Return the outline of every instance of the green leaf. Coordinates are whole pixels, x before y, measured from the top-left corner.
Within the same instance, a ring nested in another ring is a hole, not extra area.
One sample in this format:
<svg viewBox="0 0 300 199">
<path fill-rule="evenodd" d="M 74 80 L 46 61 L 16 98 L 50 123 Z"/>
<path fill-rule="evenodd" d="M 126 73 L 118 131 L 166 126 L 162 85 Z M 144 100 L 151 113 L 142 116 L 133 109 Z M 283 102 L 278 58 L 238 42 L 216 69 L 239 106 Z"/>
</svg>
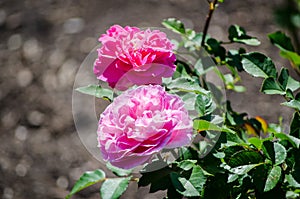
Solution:
<svg viewBox="0 0 300 199">
<path fill-rule="evenodd" d="M 287 199 L 295 199 L 299 198 L 300 194 L 293 191 L 287 191 L 285 197 Z"/>
<path fill-rule="evenodd" d="M 98 170 L 92 171 L 88 171 L 83 174 L 75 184 L 73 188 L 70 193 L 66 196 L 66 199 L 70 198 L 71 196 L 85 188 L 95 184 L 97 183 L 105 180 L 105 172 L 99 169 Z"/>
<path fill-rule="evenodd" d="M 293 117 L 290 127 L 290 135 L 291 135 L 299 139 L 300 139 L 300 124 L 299 126 L 300 122 L 300 113 L 296 112 L 295 112 L 293 116 Z"/>
<path fill-rule="evenodd" d="M 260 138 L 254 137 L 252 137 L 248 139 L 248 142 L 252 144 L 259 150 L 261 149 L 262 145 L 262 140 Z"/>
<path fill-rule="evenodd" d="M 101 88 L 100 86 L 96 85 L 87 85 L 89 86 L 81 87 L 77 88 L 76 91 L 86 94 L 94 96 L 98 98 L 102 98 L 107 99 L 110 101 L 114 100 L 113 99 L 113 91 L 109 89 Z"/>
<path fill-rule="evenodd" d="M 235 167 L 243 165 L 256 164 L 257 164 L 263 161 L 263 160 L 259 152 L 251 151 L 239 151 L 235 153 L 229 158 L 228 165 L 231 167 Z"/>
<path fill-rule="evenodd" d="M 238 179 L 240 175 L 236 174 L 229 174 L 228 179 L 227 183 L 228 182 L 229 183 L 233 182 Z"/>
<path fill-rule="evenodd" d="M 184 178 L 178 178 L 185 190 L 186 191 L 181 192 L 179 191 L 181 194 L 187 197 L 201 196 L 200 195 L 200 194 L 206 181 L 206 177 L 201 167 L 197 165 L 193 167 L 192 173 L 189 179 L 190 180 L 188 180 Z"/>
<path fill-rule="evenodd" d="M 284 68 L 282 68 L 279 76 L 278 80 L 283 89 L 287 91 L 289 88 L 292 91 L 294 91 L 300 88 L 300 82 L 299 82 L 295 80 L 290 76 L 289 75 L 288 69 Z"/>
<path fill-rule="evenodd" d="M 272 168 L 268 175 L 264 189 L 264 192 L 267 192 L 273 189 L 274 188 L 275 188 L 281 177 L 281 168 L 278 166 L 276 166 Z"/>
<path fill-rule="evenodd" d="M 191 110 L 194 111 L 195 109 L 195 103 L 197 94 L 188 92 L 189 93 L 187 93 L 182 96 L 182 100 L 184 101 L 185 107 L 187 110 Z"/>
<path fill-rule="evenodd" d="M 254 169 L 251 175 L 251 176 L 253 179 L 253 183 L 256 188 L 258 191 L 258 192 L 262 193 L 265 187 L 265 184 L 270 168 L 271 170 L 270 165 L 264 164 L 262 164 Z"/>
<path fill-rule="evenodd" d="M 214 62 L 212 61 L 210 57 L 203 57 L 205 58 L 201 58 L 197 60 L 194 66 L 194 67 L 197 72 L 199 76 L 203 75 L 207 73 L 216 67 Z"/>
<path fill-rule="evenodd" d="M 294 178 L 290 173 L 289 175 L 285 175 L 285 179 L 289 184 L 291 186 L 295 188 L 300 188 L 300 185 Z"/>
<path fill-rule="evenodd" d="M 288 59 L 289 60 L 293 63 L 292 65 L 296 70 L 299 74 L 300 72 L 300 55 L 298 55 L 295 51 L 290 38 L 288 37 L 283 33 L 278 31 L 279 32 L 276 32 L 268 35 L 272 43 L 280 49 L 280 55 L 284 58 Z"/>
<path fill-rule="evenodd" d="M 268 35 L 269 39 L 270 39 L 271 43 L 277 46 L 282 49 L 284 49 L 290 51 L 294 51 L 294 48 L 292 44 L 291 39 L 282 32 L 281 31 L 277 31 L 277 32 L 272 33 Z"/>
<path fill-rule="evenodd" d="M 237 25 L 231 25 L 228 31 L 229 35 L 228 37 L 230 41 L 242 43 L 249 45 L 255 46 L 260 45 L 260 41 L 257 38 L 247 35 L 245 29 Z"/>
<path fill-rule="evenodd" d="M 101 196 L 102 199 L 118 199 L 126 190 L 130 181 L 131 177 L 126 177 L 128 178 L 114 178 L 106 179 L 102 185 L 100 190 Z"/>
<path fill-rule="evenodd" d="M 280 55 L 284 58 L 285 58 L 289 60 L 297 66 L 298 69 L 300 65 L 300 57 L 297 53 L 289 51 L 283 50 L 281 50 Z"/>
<path fill-rule="evenodd" d="M 272 160 L 272 162 L 276 165 L 278 165 L 284 162 L 287 156 L 287 154 L 286 149 L 282 145 L 278 143 L 274 143 L 268 140 L 267 140 L 263 142 L 262 148 L 264 153 L 268 158 Z"/>
<path fill-rule="evenodd" d="M 291 91 L 295 91 L 299 89 L 300 87 L 300 82 L 295 80 L 291 77 L 289 76 L 286 89 L 290 89 Z"/>
<path fill-rule="evenodd" d="M 244 54 L 243 57 L 242 62 L 244 70 L 251 75 L 255 77 L 264 77 L 262 78 L 272 77 L 276 78 L 277 74 L 275 66 L 272 60 L 268 57 L 260 53 L 256 52 L 252 52 L 250 53 Z"/>
<path fill-rule="evenodd" d="M 185 191 L 181 192 L 178 190 L 176 191 L 180 192 L 183 195 L 187 197 L 195 197 L 200 196 L 200 194 L 197 190 L 193 185 L 191 182 L 184 178 L 178 178 L 178 179 L 182 185 L 184 187 Z"/>
<path fill-rule="evenodd" d="M 176 65 L 176 70 L 174 74 L 173 73 L 173 78 L 178 78 L 180 77 L 185 78 L 192 81 L 193 80 L 191 76 L 188 74 L 187 70 L 191 70 L 189 69 L 189 65 L 181 61 L 177 60 Z M 171 83 L 170 81 L 169 83 Z"/>
<path fill-rule="evenodd" d="M 214 176 L 215 177 L 208 178 L 208 179 L 204 187 L 204 193 L 203 198 L 208 199 L 224 199 L 231 198 L 231 196 L 230 192 L 232 189 L 232 184 L 231 186 L 228 182 L 227 184 L 228 175 L 226 174 L 221 174 L 219 173 Z"/>
<path fill-rule="evenodd" d="M 226 154 L 223 152 L 215 152 L 217 153 L 213 153 L 213 156 L 217 158 L 221 159 L 225 158 Z"/>
<path fill-rule="evenodd" d="M 199 131 L 217 131 L 222 132 L 222 131 L 230 133 L 235 133 L 235 132 L 224 126 L 225 127 L 220 127 L 212 123 L 205 120 L 194 120 L 193 127 L 195 129 Z"/>
<path fill-rule="evenodd" d="M 226 86 L 226 89 L 230 89 L 235 91 L 238 92 L 242 92 L 246 91 L 246 88 L 243 86 L 241 86 L 235 85 L 236 81 L 232 75 L 233 74 L 226 74 L 222 77 L 224 77 Z"/>
<path fill-rule="evenodd" d="M 209 38 L 206 43 L 206 46 L 205 46 L 208 53 L 212 54 L 216 57 L 218 57 L 222 60 L 225 60 L 226 56 L 226 50 L 222 45 L 221 47 L 221 43 L 215 39 L 211 38 Z"/>
<path fill-rule="evenodd" d="M 260 163 L 258 164 L 252 164 L 240 166 L 233 168 L 230 169 L 231 172 L 235 174 L 242 175 L 247 174 L 249 171 L 258 166 L 262 164 Z"/>
<path fill-rule="evenodd" d="M 170 82 L 171 83 L 167 85 L 167 88 L 174 90 L 177 90 L 187 92 L 191 92 L 191 91 L 196 93 L 197 94 L 207 94 L 210 92 L 204 89 L 205 88 L 200 87 L 198 80 L 190 80 L 186 78 L 178 78 L 174 80 Z"/>
<path fill-rule="evenodd" d="M 287 154 L 286 149 L 282 145 L 278 143 L 274 143 L 275 157 L 275 164 L 278 165 L 284 162 L 287 156 Z"/>
<path fill-rule="evenodd" d="M 286 92 L 281 88 L 273 77 L 269 77 L 264 80 L 261 88 L 261 92 L 265 93 L 266 94 L 271 94 L 269 95 L 275 94 L 284 95 Z"/>
<path fill-rule="evenodd" d="M 211 96 L 211 95 L 208 94 L 208 95 L 199 94 L 196 98 L 195 105 L 195 109 L 199 114 L 199 116 L 203 116 L 209 114 L 210 114 L 214 111 L 215 107 L 215 105 Z"/>
<path fill-rule="evenodd" d="M 163 20 L 162 25 L 176 33 L 183 34 L 185 34 L 185 29 L 184 25 L 181 21 L 174 18 L 170 18 Z"/>
<path fill-rule="evenodd" d="M 180 173 L 172 172 L 171 171 L 170 176 L 171 182 L 173 186 L 172 187 L 179 193 L 181 193 L 185 191 L 185 189 L 182 184 L 179 180 L 179 178 L 181 178 L 179 174 Z"/>
<path fill-rule="evenodd" d="M 262 145 L 262 149 L 264 154 L 268 159 L 272 160 L 273 163 L 275 163 L 275 153 L 274 146 L 273 142 L 272 142 L 269 140 L 265 140 Z"/>
<path fill-rule="evenodd" d="M 197 160 L 184 160 L 182 161 L 177 163 L 178 167 L 186 171 L 187 171 L 193 168 L 197 162 Z"/>
<path fill-rule="evenodd" d="M 281 103 L 281 105 L 282 105 L 298 110 L 300 110 L 300 101 L 298 100 L 289 100 L 291 101 Z"/>
<path fill-rule="evenodd" d="M 192 173 L 189 179 L 189 180 L 191 183 L 200 194 L 202 190 L 207 178 L 206 177 L 204 174 L 204 173 L 201 167 L 197 165 L 196 164 L 193 168 Z"/>
<path fill-rule="evenodd" d="M 230 146 L 225 148 L 224 152 L 226 156 L 225 156 L 224 160 L 226 160 L 224 161 L 228 163 L 231 157 L 231 156 L 240 151 L 243 151 L 244 149 L 242 146 L 238 145 L 235 144 L 235 145 Z"/>
<path fill-rule="evenodd" d="M 132 173 L 132 169 L 128 170 L 116 167 L 112 165 L 110 165 L 112 164 L 108 162 L 106 165 L 106 167 L 110 170 L 116 175 L 120 177 L 128 176 L 128 175 Z"/>
<path fill-rule="evenodd" d="M 280 74 L 278 80 L 278 81 L 284 90 L 286 90 L 287 86 L 288 79 L 289 77 L 289 73 L 287 69 L 286 68 L 282 68 L 280 72 Z"/>
<path fill-rule="evenodd" d="M 274 133 L 274 136 L 281 139 L 282 140 L 286 140 L 290 142 L 293 146 L 294 147 L 299 148 L 300 146 L 300 139 L 297 138 L 288 134 L 282 133 Z"/>
<path fill-rule="evenodd" d="M 140 177 L 138 184 L 139 187 L 143 186 L 147 186 L 151 184 L 151 186 L 155 184 L 158 184 L 161 180 L 162 182 L 164 178 L 168 178 L 169 180 L 169 174 L 173 171 L 168 167 L 164 167 L 164 168 L 157 170 L 149 172 L 142 172 L 142 177 Z"/>
</svg>

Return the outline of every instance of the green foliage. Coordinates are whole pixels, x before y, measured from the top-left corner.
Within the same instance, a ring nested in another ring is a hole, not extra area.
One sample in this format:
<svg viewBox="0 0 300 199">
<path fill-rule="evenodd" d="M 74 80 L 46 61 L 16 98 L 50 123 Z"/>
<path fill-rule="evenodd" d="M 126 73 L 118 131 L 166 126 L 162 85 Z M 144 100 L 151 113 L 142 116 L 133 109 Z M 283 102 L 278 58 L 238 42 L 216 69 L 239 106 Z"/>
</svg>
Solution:
<svg viewBox="0 0 300 199">
<path fill-rule="evenodd" d="M 114 166 L 109 163 L 108 164 L 107 162 L 106 167 L 110 170 L 117 176 L 122 177 L 130 175 L 132 173 L 132 169 L 127 170 L 119 168 Z"/>
<path fill-rule="evenodd" d="M 273 44 L 280 49 L 280 55 L 284 58 L 288 59 L 291 63 L 292 67 L 300 74 L 300 56 L 295 50 L 294 46 L 293 46 L 290 38 L 285 34 L 283 32 L 277 31 L 277 32 L 269 34 L 268 36 L 270 40 L 272 43 Z"/>
<path fill-rule="evenodd" d="M 263 81 L 263 83 L 261 89 L 262 92 L 266 94 L 271 94 L 271 95 L 275 94 L 284 95 L 285 93 L 285 92 L 281 86 L 276 82 L 275 78 L 271 77 L 267 78 Z"/>
<path fill-rule="evenodd" d="M 163 25 L 167 28 L 175 32 L 176 33 L 183 34 L 187 33 L 186 32 L 185 28 L 182 22 L 181 21 L 174 18 L 170 18 L 165 20 L 162 22 L 162 26 Z"/>
<path fill-rule="evenodd" d="M 228 37 L 230 41 L 235 42 L 243 43 L 249 45 L 256 46 L 260 45 L 260 41 L 257 38 L 247 35 L 245 29 L 237 25 L 233 25 L 228 28 L 229 35 Z"/>
<path fill-rule="evenodd" d="M 163 20 L 163 25 L 167 28 L 181 36 L 181 40 L 177 42 L 179 48 L 184 48 L 186 53 L 195 58 L 195 65 L 179 58 L 176 62 L 176 70 L 172 78 L 163 79 L 163 85 L 168 92 L 180 96 L 184 102 L 187 110 L 197 112 L 192 117 L 196 140 L 190 147 L 181 147 L 178 159 L 171 163 L 167 163 L 160 160 L 147 164 L 141 172 L 141 177 L 137 180 L 131 177 L 132 170 L 120 169 L 109 164 L 106 165 L 118 178 L 106 178 L 102 170 L 85 173 L 75 184 L 67 198 L 85 188 L 99 182 L 103 182 L 100 190 L 102 198 L 119 198 L 126 189 L 131 180 L 137 181 L 139 187 L 150 186 L 150 193 L 166 189 L 166 197 L 174 199 L 187 198 L 283 198 L 298 198 L 300 191 L 300 86 L 300 82 L 293 78 L 287 68 L 283 68 L 278 72 L 274 63 L 270 57 L 259 52 L 246 52 L 245 48 L 230 49 L 230 44 L 258 46 L 261 42 L 255 37 L 248 35 L 244 28 L 237 25 L 230 26 L 228 32 L 228 41 L 220 41 L 209 36 L 205 37 L 204 46 L 201 45 L 204 33 L 185 28 L 182 22 L 173 18 Z M 245 72 L 254 77 L 262 78 L 261 92 L 272 95 L 281 95 L 283 100 L 281 104 L 294 110 L 294 114 L 290 124 L 289 134 L 280 124 L 271 124 L 259 117 L 251 118 L 245 113 L 239 113 L 232 109 L 229 100 L 226 104 L 220 100 L 219 87 L 205 80 L 208 72 L 214 72 L 224 84 L 226 89 L 241 92 L 245 91 L 245 87 L 237 84 L 241 81 L 240 73 Z M 283 58 L 289 60 L 295 69 L 300 66 L 300 57 L 296 52 L 290 38 L 280 31 L 268 35 L 271 43 L 278 47 Z M 76 89 L 80 92 L 102 98 L 113 100 L 113 91 L 93 85 Z M 162 166 L 157 170 L 150 169 L 158 165 Z M 220 71 L 216 68 L 226 68 Z M 204 53 L 205 48 L 208 54 Z"/>
<path fill-rule="evenodd" d="M 80 191 L 92 185 L 103 182 L 100 190 L 101 196 L 104 199 L 118 199 L 127 188 L 130 180 L 131 180 L 131 176 L 127 177 L 113 178 L 106 178 L 105 172 L 99 169 L 98 170 L 85 172 L 77 181 L 74 186 L 70 193 L 66 196 L 66 199 L 70 198 L 71 196 Z M 113 171 L 120 176 L 125 176 L 130 175 L 131 171 L 121 169 L 108 165 L 108 169 L 109 168 Z"/>
<path fill-rule="evenodd" d="M 277 74 L 275 66 L 272 60 L 268 57 L 267 56 L 257 52 L 253 52 L 245 54 L 243 56 L 242 62 L 244 70 L 251 75 L 255 77 L 259 77 L 266 78 L 271 77 L 276 78 L 277 76 Z"/>
<path fill-rule="evenodd" d="M 277 166 L 276 166 L 272 168 L 269 173 L 267 178 L 264 190 L 264 192 L 267 192 L 271 190 L 276 186 L 279 181 L 281 177 L 281 167 Z"/>
<path fill-rule="evenodd" d="M 105 172 L 99 169 L 94 171 L 89 171 L 85 172 L 75 184 L 73 188 L 70 193 L 66 196 L 66 199 L 70 198 L 71 196 L 85 188 L 95 184 L 97 183 L 105 180 Z"/>
<path fill-rule="evenodd" d="M 113 91 L 109 89 L 101 88 L 100 86 L 96 85 L 87 85 L 89 86 L 80 87 L 75 90 L 81 93 L 91 95 L 96 97 L 99 98 L 105 99 L 111 101 L 113 100 Z"/>
<path fill-rule="evenodd" d="M 122 178 L 113 178 L 105 180 L 100 190 L 101 195 L 102 199 L 118 199 L 124 192 L 127 188 L 131 177 L 127 177 Z"/>
</svg>

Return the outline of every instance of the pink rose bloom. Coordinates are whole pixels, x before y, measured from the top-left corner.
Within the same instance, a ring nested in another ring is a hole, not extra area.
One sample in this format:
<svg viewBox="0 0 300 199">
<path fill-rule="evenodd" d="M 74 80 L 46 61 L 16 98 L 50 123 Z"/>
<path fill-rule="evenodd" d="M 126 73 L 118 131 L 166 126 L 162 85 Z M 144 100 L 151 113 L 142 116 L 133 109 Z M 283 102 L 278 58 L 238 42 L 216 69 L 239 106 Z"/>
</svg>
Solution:
<svg viewBox="0 0 300 199">
<path fill-rule="evenodd" d="M 98 57 L 94 64 L 94 73 L 97 77 L 97 79 L 107 82 L 113 88 L 120 90 L 125 90 L 133 85 L 154 84 L 162 84 L 162 77 L 171 77 L 175 71 L 175 67 L 174 63 L 176 58 L 173 52 L 173 45 L 163 32 L 156 30 L 152 31 L 149 29 L 143 31 L 136 27 L 131 27 L 127 26 L 124 28 L 118 25 L 114 25 L 104 34 L 98 39 L 102 43 L 102 47 L 98 49 Z"/>
<path fill-rule="evenodd" d="M 191 144 L 193 130 L 192 121 L 184 107 L 184 103 L 179 96 L 166 93 L 161 85 L 149 85 L 147 86 L 139 86 L 138 88 L 126 91 L 115 99 L 106 109 L 101 115 L 97 132 L 99 146 L 104 160 L 109 162 L 113 165 L 122 168 L 127 169 L 135 167 L 149 161 L 153 155 L 159 152 L 164 148 L 174 148 Z"/>
</svg>

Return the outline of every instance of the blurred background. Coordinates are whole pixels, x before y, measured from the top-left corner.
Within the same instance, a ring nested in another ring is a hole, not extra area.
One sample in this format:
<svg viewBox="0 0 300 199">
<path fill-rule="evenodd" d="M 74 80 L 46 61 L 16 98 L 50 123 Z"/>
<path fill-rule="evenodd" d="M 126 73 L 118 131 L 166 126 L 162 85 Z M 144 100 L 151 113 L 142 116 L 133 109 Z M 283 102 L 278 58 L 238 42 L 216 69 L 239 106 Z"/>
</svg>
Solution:
<svg viewBox="0 0 300 199">
<path fill-rule="evenodd" d="M 88 54 L 97 44 L 98 37 L 113 24 L 127 25 L 143 27 L 161 27 L 161 21 L 166 18 L 173 17 L 179 18 L 190 28 L 194 28 L 198 31 L 202 30 L 208 9 L 207 0 L 87 0 L 0 0 L 0 7 L 0 155 L 0 198 L 7 199 L 64 198 L 75 182 L 84 171 L 97 169 L 104 167 L 89 154 L 80 141 L 75 128 L 72 115 L 72 97 L 74 78 L 80 65 Z M 279 68 L 283 66 L 289 67 L 289 64 L 279 57 L 277 49 L 269 43 L 266 34 L 280 29 L 284 30 L 291 35 L 298 34 L 297 29 L 291 29 L 281 16 L 292 13 L 295 5 L 287 5 L 290 0 L 278 0 L 268 1 L 246 0 L 242 1 L 226 0 L 215 12 L 209 30 L 210 35 L 221 40 L 227 40 L 227 29 L 232 24 L 237 24 L 245 28 L 250 35 L 258 37 L 262 44 L 255 48 L 245 47 L 249 50 L 255 50 L 260 51 L 271 57 Z M 261 81 L 242 73 L 243 84 L 247 89 L 246 94 L 227 92 L 227 99 L 232 100 L 233 108 L 240 112 L 247 112 L 251 116 L 259 115 L 271 122 L 277 122 L 279 117 L 283 116 L 283 123 L 288 125 L 291 118 L 291 111 L 287 108 L 279 106 L 281 99 L 277 97 L 264 95 L 259 92 Z M 129 189 L 122 198 L 162 198 L 161 193 L 149 194 L 147 188 L 137 189 L 137 184 L 131 184 Z M 73 198 L 100 198 L 98 185 L 76 194 Z M 300 18 L 294 20 L 300 25 Z"/>
</svg>

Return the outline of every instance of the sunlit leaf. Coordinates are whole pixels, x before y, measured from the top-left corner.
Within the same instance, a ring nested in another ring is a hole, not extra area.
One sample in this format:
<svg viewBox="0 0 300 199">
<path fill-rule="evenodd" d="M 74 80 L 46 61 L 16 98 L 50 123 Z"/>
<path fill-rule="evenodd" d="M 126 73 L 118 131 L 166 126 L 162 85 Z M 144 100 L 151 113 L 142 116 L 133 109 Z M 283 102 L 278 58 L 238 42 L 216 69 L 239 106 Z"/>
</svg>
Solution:
<svg viewBox="0 0 300 199">
<path fill-rule="evenodd" d="M 291 101 L 281 103 L 281 105 L 287 106 L 291 108 L 293 108 L 299 110 L 300 110 L 300 101 L 298 100 L 289 100 Z"/>
<path fill-rule="evenodd" d="M 274 143 L 275 157 L 275 164 L 278 165 L 284 162 L 287 156 L 287 154 L 286 149 L 282 145 L 278 143 Z"/>
<path fill-rule="evenodd" d="M 214 101 L 213 100 L 211 96 L 212 95 L 207 95 L 199 94 L 196 98 L 195 105 L 195 109 L 199 114 L 199 116 L 201 116 L 212 113 L 214 111 L 215 107 Z"/>
<path fill-rule="evenodd" d="M 106 164 L 106 165 L 109 170 L 110 170 L 116 175 L 120 177 L 128 176 L 128 175 L 132 173 L 132 169 L 127 170 L 125 169 L 119 168 L 114 166 L 109 163 Z"/>
<path fill-rule="evenodd" d="M 228 37 L 230 41 L 242 43 L 249 45 L 255 46 L 260 45 L 260 41 L 257 38 L 247 35 L 245 29 L 237 25 L 231 25 L 228 31 L 229 35 Z"/>
<path fill-rule="evenodd" d="M 176 185 L 177 189 L 178 192 L 187 197 L 201 196 L 200 195 L 200 194 L 206 181 L 206 177 L 201 167 L 194 165 L 192 171 L 191 175 L 188 179 L 178 176 L 172 176 L 177 178 L 173 179 L 172 178 L 172 182 L 175 186 L 177 181 L 179 181 L 180 182 L 182 186 Z M 181 188 L 182 187 L 185 189 L 183 191 Z"/>
<path fill-rule="evenodd" d="M 277 74 L 277 72 L 274 64 L 272 60 L 268 57 L 260 53 L 256 52 L 253 52 L 245 54 L 243 56 L 242 62 L 244 70 L 251 75 L 255 77 L 261 77 L 265 78 L 270 77 L 276 78 Z"/>
<path fill-rule="evenodd" d="M 177 163 L 179 168 L 180 168 L 186 171 L 192 169 L 195 165 L 197 161 L 198 160 L 184 160 L 182 161 Z"/>
<path fill-rule="evenodd" d="M 222 131 L 230 133 L 235 133 L 235 132 L 224 126 L 222 127 L 220 127 L 212 123 L 205 120 L 194 120 L 193 127 L 198 131 L 217 131 L 222 132 Z"/>
<path fill-rule="evenodd" d="M 248 142 L 254 145 L 256 148 L 260 150 L 262 145 L 262 140 L 259 138 L 256 137 L 252 137 L 248 139 Z"/>
<path fill-rule="evenodd" d="M 183 187 L 184 187 L 185 191 L 181 192 L 180 193 L 185 196 L 188 197 L 193 197 L 200 196 L 200 194 L 190 181 L 184 178 L 180 178 L 177 180 L 179 180 Z"/>
<path fill-rule="evenodd" d="M 281 31 L 277 31 L 277 32 L 272 33 L 268 35 L 269 38 L 271 42 L 282 49 L 284 49 L 290 51 L 294 51 L 294 48 L 292 44 L 291 39 L 282 32 Z"/>
<path fill-rule="evenodd" d="M 276 166 L 272 168 L 268 175 L 265 186 L 264 191 L 265 192 L 267 192 L 273 189 L 277 184 L 281 177 L 281 168 L 278 166 Z"/>
<path fill-rule="evenodd" d="M 273 77 L 269 77 L 264 80 L 261 88 L 261 92 L 262 92 L 266 94 L 271 94 L 269 95 L 275 94 L 284 95 L 286 93 L 280 86 Z"/>
<path fill-rule="evenodd" d="M 100 191 L 102 199 L 118 199 L 126 190 L 130 181 L 131 177 L 126 177 L 128 178 L 112 178 L 106 179 L 101 187 Z"/>
<path fill-rule="evenodd" d="M 285 175 L 285 178 L 287 182 L 288 182 L 290 186 L 297 188 L 300 188 L 300 185 L 294 178 L 290 173 L 289 175 Z"/>
<path fill-rule="evenodd" d="M 278 31 L 279 32 L 272 33 L 268 35 L 272 43 L 280 49 L 280 55 L 285 58 L 291 61 L 292 63 L 292 65 L 299 74 L 300 72 L 300 55 L 296 53 L 290 38 L 282 32 Z"/>
<path fill-rule="evenodd" d="M 170 82 L 167 86 L 167 88 L 180 91 L 189 92 L 194 92 L 198 94 L 208 94 L 209 92 L 210 91 L 203 89 L 205 88 L 200 87 L 198 80 L 192 80 L 185 78 L 178 78 Z"/>
<path fill-rule="evenodd" d="M 231 172 L 235 174 L 242 175 L 247 173 L 254 168 L 262 164 L 250 164 L 248 165 L 244 165 L 236 167 L 230 169 Z"/>
<path fill-rule="evenodd" d="M 239 151 L 235 153 L 229 158 L 228 165 L 232 167 L 237 167 L 237 166 L 253 164 L 257 164 L 263 161 L 261 155 L 260 156 L 259 152 L 251 151 L 246 151 L 242 150 L 244 151 Z"/>
<path fill-rule="evenodd" d="M 278 81 L 281 85 L 284 90 L 288 90 L 288 89 L 292 91 L 294 91 L 300 88 L 300 82 L 295 80 L 295 79 L 292 78 L 289 74 L 288 69 L 284 68 L 282 68 L 279 76 Z"/>
<path fill-rule="evenodd" d="M 87 85 L 89 86 L 80 87 L 75 90 L 77 91 L 86 94 L 94 96 L 98 98 L 102 98 L 107 99 L 111 101 L 113 100 L 113 91 L 109 89 L 103 88 L 97 85 Z"/>
<path fill-rule="evenodd" d="M 291 135 L 283 133 L 274 133 L 274 136 L 281 139 L 282 140 L 288 140 L 294 147 L 299 148 L 300 146 L 300 139 L 297 138 Z"/>
<path fill-rule="evenodd" d="M 103 171 L 99 169 L 98 170 L 92 171 L 88 171 L 83 174 L 75 184 L 73 188 L 70 193 L 66 196 L 66 199 L 70 198 L 72 195 L 80 191 L 85 188 L 95 184 L 99 182 L 101 182 L 105 180 L 105 175 L 104 171 Z"/>
<path fill-rule="evenodd" d="M 164 20 L 163 19 L 162 25 L 171 30 L 177 33 L 181 34 L 185 34 L 185 29 L 184 25 L 181 21 L 174 18 L 169 18 Z"/>
</svg>

